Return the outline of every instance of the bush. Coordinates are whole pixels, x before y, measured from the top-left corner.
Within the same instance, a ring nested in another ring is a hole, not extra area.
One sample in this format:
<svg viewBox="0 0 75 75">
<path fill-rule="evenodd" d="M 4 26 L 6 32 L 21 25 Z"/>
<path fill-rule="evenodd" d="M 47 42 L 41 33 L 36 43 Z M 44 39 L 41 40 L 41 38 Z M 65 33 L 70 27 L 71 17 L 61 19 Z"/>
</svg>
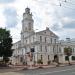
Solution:
<svg viewBox="0 0 75 75">
<path fill-rule="evenodd" d="M 72 60 L 75 60 L 75 56 L 72 56 Z"/>
<path fill-rule="evenodd" d="M 0 67 L 8 67 L 8 65 L 3 62 L 0 61 Z"/>
<path fill-rule="evenodd" d="M 39 64 L 43 64 L 42 60 L 40 59 L 36 62 Z"/>
<path fill-rule="evenodd" d="M 9 58 L 8 57 L 4 57 L 3 60 L 6 64 L 7 63 L 9 62 Z"/>
<path fill-rule="evenodd" d="M 48 63 L 49 66 L 51 62 L 50 60 L 46 63 Z"/>
<path fill-rule="evenodd" d="M 23 65 L 27 65 L 27 62 L 23 62 Z"/>
<path fill-rule="evenodd" d="M 65 61 L 68 61 L 69 60 L 68 56 L 65 56 Z"/>
</svg>

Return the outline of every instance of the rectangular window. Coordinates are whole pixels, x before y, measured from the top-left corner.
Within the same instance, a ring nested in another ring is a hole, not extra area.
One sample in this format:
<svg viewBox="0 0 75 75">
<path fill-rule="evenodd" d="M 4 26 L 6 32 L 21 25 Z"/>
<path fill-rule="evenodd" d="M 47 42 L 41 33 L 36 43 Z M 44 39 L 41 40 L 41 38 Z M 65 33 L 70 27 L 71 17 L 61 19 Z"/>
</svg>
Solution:
<svg viewBox="0 0 75 75">
<path fill-rule="evenodd" d="M 36 48 L 37 47 L 33 46 L 34 50 L 35 53 Z"/>
<path fill-rule="evenodd" d="M 31 23 L 29 23 L 29 30 L 31 30 Z"/>
<path fill-rule="evenodd" d="M 42 44 L 40 47 L 40 51 L 42 52 Z"/>
<path fill-rule="evenodd" d="M 72 53 L 74 53 L 74 47 L 72 50 Z"/>
<path fill-rule="evenodd" d="M 56 43 L 56 39 L 54 39 L 55 45 Z"/>
<path fill-rule="evenodd" d="M 53 52 L 54 54 L 54 50 L 55 46 L 53 46 Z"/>
<path fill-rule="evenodd" d="M 47 46 L 45 46 L 45 50 L 47 53 Z"/>
<path fill-rule="evenodd" d="M 22 56 L 23 54 L 23 48 L 22 50 Z"/>
<path fill-rule="evenodd" d="M 20 62 L 23 62 L 23 57 L 20 57 Z"/>
<path fill-rule="evenodd" d="M 41 56 L 41 61 L 42 59 L 42 54 Z"/>
<path fill-rule="evenodd" d="M 46 39 L 47 39 L 45 36 L 45 42 L 46 44 Z"/>
<path fill-rule="evenodd" d="M 27 39 L 26 42 L 27 44 Z"/>
<path fill-rule="evenodd" d="M 42 36 L 40 36 L 40 42 L 42 42 Z"/>
<path fill-rule="evenodd" d="M 59 53 L 61 53 L 61 48 L 59 46 Z"/>
<path fill-rule="evenodd" d="M 48 56 L 48 62 L 49 60 L 49 54 Z"/>
<path fill-rule="evenodd" d="M 24 39 L 24 34 L 23 37 L 22 39 Z"/>
<path fill-rule="evenodd" d="M 72 56 L 72 60 L 74 60 L 75 62 L 75 56 Z"/>
<path fill-rule="evenodd" d="M 51 45 L 52 43 L 52 37 L 51 39 Z"/>
</svg>

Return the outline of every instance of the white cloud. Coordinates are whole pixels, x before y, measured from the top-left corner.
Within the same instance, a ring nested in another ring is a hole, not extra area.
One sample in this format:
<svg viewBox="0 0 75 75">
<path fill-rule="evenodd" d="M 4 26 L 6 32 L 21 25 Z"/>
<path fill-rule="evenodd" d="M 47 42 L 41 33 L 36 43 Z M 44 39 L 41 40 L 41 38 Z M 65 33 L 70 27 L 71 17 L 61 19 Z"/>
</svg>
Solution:
<svg viewBox="0 0 75 75">
<path fill-rule="evenodd" d="M 13 37 L 13 43 L 14 43 L 20 40 L 21 38 L 21 34 L 20 36 L 21 30 L 21 26 L 19 24 L 14 28 L 10 28 L 12 39 Z"/>
<path fill-rule="evenodd" d="M 5 25 L 5 18 L 3 14 L 3 8 L 2 10 L 0 6 L 0 27 L 3 27 L 4 29 Z"/>
<path fill-rule="evenodd" d="M 75 21 L 75 19 L 74 19 L 67 17 L 63 17 L 62 20 L 63 23 L 69 23 Z"/>
<path fill-rule="evenodd" d="M 11 28 L 10 31 L 11 29 L 11 34 L 13 37 L 15 42 L 16 41 L 19 39 L 16 40 L 16 37 L 17 35 L 20 40 L 20 36 L 19 38 L 21 29 L 22 24 L 21 24 L 23 13 L 25 12 L 25 8 L 28 6 L 30 8 L 33 15 L 34 22 L 34 26 L 35 30 L 37 29 L 42 30 L 46 28 L 48 26 L 51 28 L 53 28 L 57 30 L 53 32 L 56 32 L 61 38 L 63 37 L 69 34 L 66 32 L 69 32 L 69 30 L 71 34 L 71 32 L 74 33 L 74 31 L 71 31 L 69 29 L 67 30 L 63 28 L 63 23 L 69 23 L 71 20 L 71 23 L 74 19 L 73 20 L 71 16 L 71 18 L 67 15 L 65 14 L 69 14 L 73 13 L 72 10 L 71 10 L 67 8 L 62 8 L 64 7 L 62 3 L 62 5 L 60 8 L 59 3 L 59 1 L 62 2 L 59 0 L 16 0 L 15 1 L 10 3 L 4 4 L 2 3 L 0 6 L 1 10 L 0 8 L 0 17 L 3 19 L 0 19 L 0 27 L 5 27 L 5 16 L 3 14 L 2 9 L 6 7 L 7 5 L 7 7 L 11 7 L 15 8 L 18 15 L 19 22 L 18 23 L 15 28 Z M 68 11 L 71 11 L 71 13 L 66 12 Z M 58 31 L 62 30 L 61 31 L 61 32 Z M 69 35 L 71 35 L 70 33 Z"/>
<path fill-rule="evenodd" d="M 10 3 L 16 1 L 14 0 L 0 0 L 0 3 Z"/>
</svg>

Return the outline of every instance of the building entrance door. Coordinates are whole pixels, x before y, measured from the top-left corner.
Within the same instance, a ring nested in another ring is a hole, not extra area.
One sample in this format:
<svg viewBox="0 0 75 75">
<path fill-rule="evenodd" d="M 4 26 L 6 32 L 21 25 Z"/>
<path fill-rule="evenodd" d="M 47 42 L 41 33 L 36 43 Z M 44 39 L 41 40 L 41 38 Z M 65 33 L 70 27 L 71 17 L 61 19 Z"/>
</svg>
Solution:
<svg viewBox="0 0 75 75">
<path fill-rule="evenodd" d="M 54 62 L 59 63 L 59 60 L 58 55 L 54 55 Z"/>
</svg>

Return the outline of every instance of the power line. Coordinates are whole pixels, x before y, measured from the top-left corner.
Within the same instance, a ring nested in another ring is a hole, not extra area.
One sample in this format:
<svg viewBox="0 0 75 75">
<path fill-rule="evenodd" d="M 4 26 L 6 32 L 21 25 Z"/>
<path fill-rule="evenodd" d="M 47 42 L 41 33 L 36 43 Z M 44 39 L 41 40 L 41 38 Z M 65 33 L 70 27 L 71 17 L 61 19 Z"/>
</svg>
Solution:
<svg viewBox="0 0 75 75">
<path fill-rule="evenodd" d="M 67 9 L 75 10 L 75 8 L 73 8 L 70 4 L 68 5 L 66 4 L 67 2 L 65 4 L 63 3 L 62 2 L 62 7 L 69 8 Z"/>
<path fill-rule="evenodd" d="M 53 5 L 66 8 L 68 9 L 75 10 L 75 8 L 71 8 L 73 7 L 70 5 L 71 4 L 67 5 L 68 1 L 66 0 L 62 1 L 58 0 L 59 2 L 58 6 L 57 4 L 51 4 Z M 74 3 L 74 5 L 75 5 L 75 4 Z"/>
<path fill-rule="evenodd" d="M 66 0 L 64 1 L 60 1 L 66 4 L 75 5 L 75 4 Z"/>
<path fill-rule="evenodd" d="M 72 8 L 66 5 L 63 6 L 63 7 L 71 10 L 75 10 L 75 8 Z"/>
</svg>

